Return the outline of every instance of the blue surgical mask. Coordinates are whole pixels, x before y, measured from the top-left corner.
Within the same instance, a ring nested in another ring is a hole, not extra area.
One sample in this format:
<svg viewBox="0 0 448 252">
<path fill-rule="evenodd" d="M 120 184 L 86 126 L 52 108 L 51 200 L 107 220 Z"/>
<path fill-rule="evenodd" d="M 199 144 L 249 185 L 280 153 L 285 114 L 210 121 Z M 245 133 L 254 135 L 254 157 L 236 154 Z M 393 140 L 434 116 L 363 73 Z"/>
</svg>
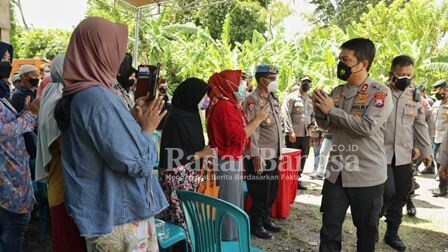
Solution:
<svg viewBox="0 0 448 252">
<path fill-rule="evenodd" d="M 235 97 L 240 101 L 244 101 L 246 97 L 246 92 L 247 82 L 243 80 L 240 83 L 239 87 L 238 85 L 238 91 L 234 92 Z"/>
</svg>

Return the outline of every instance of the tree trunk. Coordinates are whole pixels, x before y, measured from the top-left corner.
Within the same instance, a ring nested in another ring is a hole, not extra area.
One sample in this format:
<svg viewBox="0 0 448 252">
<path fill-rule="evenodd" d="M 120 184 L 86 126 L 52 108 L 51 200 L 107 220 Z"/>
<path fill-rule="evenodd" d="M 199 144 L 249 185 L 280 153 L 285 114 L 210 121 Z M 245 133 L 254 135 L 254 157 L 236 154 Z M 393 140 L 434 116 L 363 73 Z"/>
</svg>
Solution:
<svg viewBox="0 0 448 252">
<path fill-rule="evenodd" d="M 12 3 L 18 7 L 21 17 L 23 24 L 25 29 L 28 30 L 29 28 L 24 16 L 21 4 L 21 0 L 11 0 L 11 4 Z"/>
</svg>

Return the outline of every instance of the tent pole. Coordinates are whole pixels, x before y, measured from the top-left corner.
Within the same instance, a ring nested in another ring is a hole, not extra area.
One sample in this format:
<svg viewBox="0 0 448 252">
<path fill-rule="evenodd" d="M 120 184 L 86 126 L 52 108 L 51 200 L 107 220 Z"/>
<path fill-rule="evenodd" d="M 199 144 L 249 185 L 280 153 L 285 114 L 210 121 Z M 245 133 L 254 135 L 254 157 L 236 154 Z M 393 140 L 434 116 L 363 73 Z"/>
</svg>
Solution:
<svg viewBox="0 0 448 252">
<path fill-rule="evenodd" d="M 136 10 L 135 22 L 135 26 L 134 49 L 134 54 L 133 59 L 134 63 L 134 67 L 137 67 L 138 65 L 138 49 L 139 31 L 139 25 L 141 12 L 141 8 L 137 7 Z"/>
</svg>

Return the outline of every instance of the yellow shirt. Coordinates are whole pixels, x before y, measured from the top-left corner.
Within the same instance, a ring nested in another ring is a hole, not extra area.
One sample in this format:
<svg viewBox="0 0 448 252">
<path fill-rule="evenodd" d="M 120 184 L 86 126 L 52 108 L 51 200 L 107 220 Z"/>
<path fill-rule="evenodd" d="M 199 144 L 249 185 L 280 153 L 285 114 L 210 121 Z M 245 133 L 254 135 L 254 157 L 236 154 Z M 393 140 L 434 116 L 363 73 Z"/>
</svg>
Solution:
<svg viewBox="0 0 448 252">
<path fill-rule="evenodd" d="M 48 199 L 50 208 L 58 205 L 64 202 L 64 186 L 62 170 L 60 143 L 61 143 L 60 138 L 59 138 L 53 142 L 50 147 L 50 151 L 52 158 L 49 164 L 49 168 L 48 191 Z"/>
</svg>

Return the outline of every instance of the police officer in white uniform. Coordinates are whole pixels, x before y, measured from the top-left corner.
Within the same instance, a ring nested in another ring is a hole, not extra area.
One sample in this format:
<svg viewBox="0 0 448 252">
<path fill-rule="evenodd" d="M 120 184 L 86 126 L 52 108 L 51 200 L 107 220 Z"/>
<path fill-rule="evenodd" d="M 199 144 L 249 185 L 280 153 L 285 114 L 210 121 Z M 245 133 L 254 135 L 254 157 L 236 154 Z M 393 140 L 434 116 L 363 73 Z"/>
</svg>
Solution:
<svg viewBox="0 0 448 252">
<path fill-rule="evenodd" d="M 333 145 L 326 171 L 326 178 L 323 185 L 321 211 L 323 215 L 323 222 L 320 234 L 320 244 L 319 251 L 323 252 L 332 251 L 341 251 L 342 226 L 349 206 L 350 206 L 354 224 L 357 229 L 357 251 L 364 252 L 375 252 L 375 246 L 378 235 L 378 225 L 383 199 L 384 184 L 387 178 L 387 158 L 384 146 L 384 129 L 387 119 L 393 108 L 391 93 L 389 88 L 375 81 L 369 77 L 368 73 L 376 52 L 373 42 L 362 37 L 345 42 L 341 47 L 337 75 L 347 83 L 336 87 L 329 96 L 322 90 L 315 91 L 313 95 L 313 103 L 315 107 L 316 119 L 319 127 L 329 130 L 332 135 Z"/>
</svg>

